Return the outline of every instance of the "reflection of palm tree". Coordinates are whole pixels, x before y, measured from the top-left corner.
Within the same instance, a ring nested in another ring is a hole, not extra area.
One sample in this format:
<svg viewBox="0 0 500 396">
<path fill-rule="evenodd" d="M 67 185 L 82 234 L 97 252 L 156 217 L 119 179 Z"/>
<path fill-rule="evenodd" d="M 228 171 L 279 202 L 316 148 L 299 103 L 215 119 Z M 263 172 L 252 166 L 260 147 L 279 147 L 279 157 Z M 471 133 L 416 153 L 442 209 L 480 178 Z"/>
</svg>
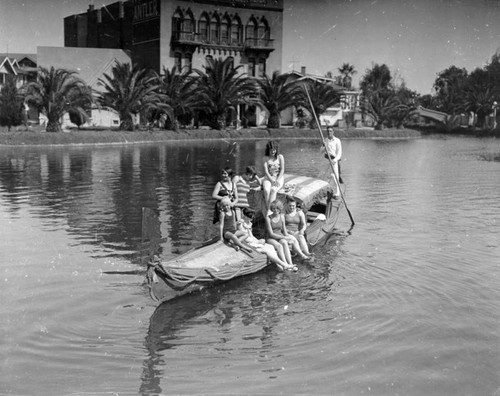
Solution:
<svg viewBox="0 0 500 396">
<path fill-rule="evenodd" d="M 341 78 L 342 86 L 350 89 L 352 85 L 352 79 L 353 75 L 357 73 L 354 66 L 348 63 L 343 63 L 341 67 L 337 70 L 341 73 Z"/>
</svg>

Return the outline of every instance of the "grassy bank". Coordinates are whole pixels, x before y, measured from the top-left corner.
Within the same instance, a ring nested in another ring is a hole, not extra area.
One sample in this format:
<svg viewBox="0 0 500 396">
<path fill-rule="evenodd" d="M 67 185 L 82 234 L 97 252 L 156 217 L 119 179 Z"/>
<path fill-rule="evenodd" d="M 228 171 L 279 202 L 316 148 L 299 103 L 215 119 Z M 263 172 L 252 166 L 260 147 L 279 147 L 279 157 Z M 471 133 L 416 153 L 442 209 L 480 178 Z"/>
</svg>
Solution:
<svg viewBox="0 0 500 396">
<path fill-rule="evenodd" d="M 0 146 L 11 146 L 89 144 L 124 144 L 173 141 L 192 139 L 202 140 L 223 139 L 243 140 L 248 139 L 317 139 L 319 135 L 317 129 L 293 129 L 289 128 L 273 129 L 252 128 L 236 130 L 232 129 L 221 131 L 204 129 L 173 131 L 158 130 L 146 131 L 136 131 L 132 132 L 106 129 L 102 130 L 73 130 L 57 133 L 48 133 L 36 128 L 28 130 L 21 128 L 8 132 L 5 128 L 0 130 Z M 335 134 L 340 138 L 417 138 L 422 135 L 419 131 L 408 129 L 397 130 L 391 129 L 380 131 L 369 129 L 352 129 L 345 130 L 337 129 Z"/>
</svg>

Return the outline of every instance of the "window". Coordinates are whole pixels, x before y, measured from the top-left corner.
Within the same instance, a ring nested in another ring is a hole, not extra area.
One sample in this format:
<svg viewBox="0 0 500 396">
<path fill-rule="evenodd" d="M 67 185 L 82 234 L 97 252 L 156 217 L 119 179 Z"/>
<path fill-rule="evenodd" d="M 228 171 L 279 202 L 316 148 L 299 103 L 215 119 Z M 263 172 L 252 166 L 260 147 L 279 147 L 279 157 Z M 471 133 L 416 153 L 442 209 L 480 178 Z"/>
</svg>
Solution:
<svg viewBox="0 0 500 396">
<path fill-rule="evenodd" d="M 201 18 L 198 23 L 198 31 L 200 39 L 203 42 L 208 42 L 208 18 L 206 14 L 203 14 Z"/>
<path fill-rule="evenodd" d="M 218 43 L 219 41 L 219 23 L 218 19 L 215 14 L 211 19 L 210 24 L 210 42 L 213 43 Z"/>
<path fill-rule="evenodd" d="M 188 73 L 192 71 L 192 54 L 185 54 L 184 59 L 184 66 L 182 71 Z"/>
<path fill-rule="evenodd" d="M 211 66 L 210 65 L 213 59 L 212 55 L 207 55 L 205 58 L 206 62 L 206 66 L 207 68 Z"/>
<path fill-rule="evenodd" d="M 265 77 L 266 73 L 266 59 L 259 59 L 258 70 L 258 77 L 263 78 Z"/>
<path fill-rule="evenodd" d="M 240 19 L 236 18 L 232 20 L 231 29 L 231 44 L 233 45 L 237 45 L 241 44 L 241 24 Z"/>
<path fill-rule="evenodd" d="M 230 22 L 228 18 L 226 17 L 222 20 L 221 27 L 220 36 L 222 45 L 223 44 L 229 44 L 229 32 Z"/>
<path fill-rule="evenodd" d="M 172 18 L 172 34 L 173 38 L 177 40 L 180 38 L 182 30 L 182 14 L 178 11 L 177 11 Z"/>
<path fill-rule="evenodd" d="M 266 20 L 266 18 L 262 18 L 260 21 L 259 26 L 257 29 L 257 38 L 260 40 L 269 40 L 270 36 L 269 26 Z"/>
<path fill-rule="evenodd" d="M 178 70 L 180 71 L 182 66 L 181 62 L 182 56 L 182 54 L 178 52 L 177 51 L 174 55 L 174 67 Z"/>
<path fill-rule="evenodd" d="M 255 59 L 253 58 L 249 58 L 248 63 L 248 70 L 247 72 L 248 76 L 255 77 Z"/>
<path fill-rule="evenodd" d="M 194 40 L 194 18 L 191 12 L 189 10 L 182 22 L 182 28 L 183 34 L 185 38 L 190 40 Z"/>
<path fill-rule="evenodd" d="M 246 39 L 251 39 L 255 38 L 256 30 L 256 23 L 255 19 L 251 18 L 246 27 Z"/>
</svg>

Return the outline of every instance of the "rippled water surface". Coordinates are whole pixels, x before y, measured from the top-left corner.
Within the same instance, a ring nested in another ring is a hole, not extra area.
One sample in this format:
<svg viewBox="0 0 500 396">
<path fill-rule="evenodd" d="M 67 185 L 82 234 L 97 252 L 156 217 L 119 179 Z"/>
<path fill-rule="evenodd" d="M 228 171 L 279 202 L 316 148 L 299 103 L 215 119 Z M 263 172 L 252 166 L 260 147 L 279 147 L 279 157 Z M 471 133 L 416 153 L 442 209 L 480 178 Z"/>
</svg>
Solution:
<svg viewBox="0 0 500 396">
<path fill-rule="evenodd" d="M 259 164 L 266 142 L 191 142 L 123 147 L 77 148 L 0 148 L 0 394 L 29 395 L 110 394 L 158 394 L 465 395 L 500 395 L 500 139 L 426 137 L 414 140 L 344 140 L 343 177 L 347 184 L 346 201 L 356 223 L 351 235 L 333 238 L 317 249 L 315 263 L 301 265 L 298 274 L 276 272 L 274 268 L 157 307 L 149 297 L 137 248 L 140 242 L 140 212 L 144 205 L 160 212 L 164 243 L 162 257 L 168 260 L 218 232 L 210 222 L 212 207 L 211 192 L 222 167 L 229 165 L 241 173 L 247 164 Z M 324 171 L 324 161 L 318 154 L 318 141 L 281 141 L 288 171 L 314 176 Z M 345 212 L 339 228 L 349 229 L 350 219 Z"/>
</svg>

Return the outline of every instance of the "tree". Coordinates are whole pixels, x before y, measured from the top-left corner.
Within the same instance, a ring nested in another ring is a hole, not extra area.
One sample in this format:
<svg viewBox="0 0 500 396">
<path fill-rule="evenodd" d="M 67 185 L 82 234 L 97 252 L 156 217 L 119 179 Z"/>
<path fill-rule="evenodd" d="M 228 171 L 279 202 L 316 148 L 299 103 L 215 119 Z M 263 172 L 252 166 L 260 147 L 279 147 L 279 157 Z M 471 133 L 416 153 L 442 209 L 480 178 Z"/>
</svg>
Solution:
<svg viewBox="0 0 500 396">
<path fill-rule="evenodd" d="M 312 108 L 305 92 L 303 90 L 301 95 L 297 97 L 296 102 L 307 110 L 311 114 L 313 114 L 313 109 L 318 118 L 322 114 L 329 108 L 339 103 L 340 98 L 340 94 L 333 86 L 316 80 L 313 80 L 308 82 L 304 88 L 307 88 L 312 104 Z M 310 128 L 316 128 L 316 122 L 313 116 L 310 122 Z"/>
<path fill-rule="evenodd" d="M 340 81 L 341 79 L 341 85 L 346 88 L 350 89 L 352 86 L 352 78 L 357 72 L 354 66 L 348 63 L 343 63 L 342 65 L 338 70 L 341 74 Z"/>
<path fill-rule="evenodd" d="M 264 79 L 259 81 L 260 89 L 260 97 L 262 104 L 267 110 L 269 113 L 267 128 L 280 128 L 280 113 L 284 110 L 294 105 L 296 96 L 300 89 L 296 83 L 289 80 L 289 74 L 281 74 L 277 71 L 275 71 L 271 78 L 266 75 Z"/>
<path fill-rule="evenodd" d="M 12 126 L 17 126 L 21 124 L 23 120 L 23 99 L 18 90 L 16 84 L 16 78 L 9 74 L 6 79 L 5 83 L 0 92 L 0 125 L 7 127 L 9 132 Z"/>
<path fill-rule="evenodd" d="M 361 79 L 360 83 L 360 87 L 364 95 L 368 94 L 370 92 L 377 92 L 381 90 L 389 90 L 393 88 L 391 84 L 392 80 L 391 73 L 387 65 L 383 64 L 382 65 L 374 64 L 371 69 L 367 69 L 364 76 Z"/>
<path fill-rule="evenodd" d="M 208 110 L 210 126 L 216 129 L 223 129 L 227 124 L 227 120 L 230 113 L 236 111 L 237 105 L 244 104 L 256 105 L 261 104 L 257 95 L 258 91 L 258 85 L 256 81 L 238 73 L 242 65 L 234 67 L 232 58 L 226 58 L 226 60 L 209 58 L 208 63 L 205 67 L 205 72 L 197 71 L 200 77 L 199 84 L 200 92 L 205 94 L 208 99 Z"/>
<path fill-rule="evenodd" d="M 111 75 L 104 74 L 103 78 L 99 78 L 99 84 L 105 89 L 98 97 L 99 104 L 105 108 L 112 109 L 117 112 L 120 118 L 120 129 L 132 131 L 135 126 L 133 121 L 133 117 L 139 114 L 157 110 L 167 109 L 169 107 L 165 103 L 164 96 L 159 92 L 160 84 L 156 75 L 145 70 L 133 67 L 128 63 L 124 63 L 116 62 L 111 71 Z"/>
<path fill-rule="evenodd" d="M 75 112 L 81 114 L 84 118 L 88 117 L 82 104 L 92 102 L 93 98 L 90 90 L 83 80 L 77 77 L 75 72 L 69 71 L 65 69 L 57 69 L 53 67 L 49 69 L 40 66 L 36 80 L 28 84 L 27 91 L 26 101 L 31 104 L 35 105 L 48 119 L 46 128 L 47 132 L 57 132 L 61 131 L 61 120 L 64 114 L 71 112 Z"/>
<path fill-rule="evenodd" d="M 468 74 L 465 68 L 461 69 L 455 66 L 451 66 L 440 73 L 439 72 L 434 84 L 434 89 L 436 92 L 436 105 L 438 110 L 451 115 L 459 114 L 465 111 L 465 91 L 467 84 Z"/>
<path fill-rule="evenodd" d="M 394 123 L 400 126 L 409 115 L 411 108 L 408 104 L 404 103 L 404 95 L 409 94 L 405 88 L 399 92 L 400 97 L 398 97 L 398 90 L 395 85 L 389 69 L 385 64 L 380 65 L 376 64 L 371 67 L 373 68 L 367 70 L 360 82 L 363 95 L 362 94 L 361 108 L 364 113 L 369 115 L 375 122 L 375 129 L 381 129 L 385 125 L 391 125 Z"/>
<path fill-rule="evenodd" d="M 171 71 L 163 67 L 163 74 L 159 77 L 160 85 L 160 92 L 165 94 L 165 102 L 172 111 L 166 112 L 167 118 L 165 128 L 170 129 L 177 130 L 181 119 L 185 123 L 191 119 L 197 110 L 204 110 L 207 106 L 208 99 L 205 93 L 198 91 L 198 80 L 187 73 L 180 73 L 178 67 L 172 67 Z"/>
</svg>

